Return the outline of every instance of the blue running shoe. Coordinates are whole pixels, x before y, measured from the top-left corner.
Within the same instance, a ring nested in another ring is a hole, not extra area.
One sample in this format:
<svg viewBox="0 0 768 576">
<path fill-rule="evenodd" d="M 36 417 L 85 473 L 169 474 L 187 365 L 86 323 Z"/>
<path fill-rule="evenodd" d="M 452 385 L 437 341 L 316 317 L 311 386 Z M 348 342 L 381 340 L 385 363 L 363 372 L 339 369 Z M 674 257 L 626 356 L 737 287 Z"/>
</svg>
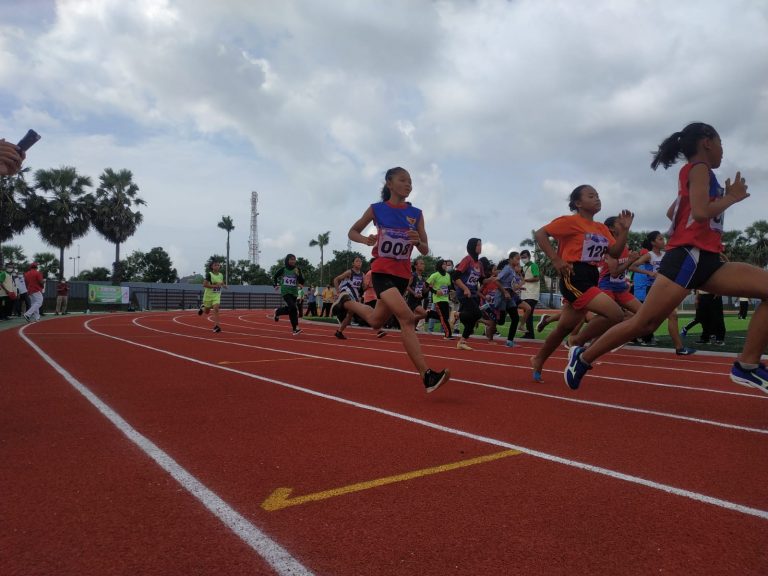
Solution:
<svg viewBox="0 0 768 576">
<path fill-rule="evenodd" d="M 745 369 L 736 361 L 732 367 L 731 373 L 730 377 L 732 381 L 747 387 L 757 388 L 768 395 L 768 370 L 764 364 L 760 363 L 757 368 L 750 370 Z"/>
<path fill-rule="evenodd" d="M 568 356 L 568 363 L 564 372 L 564 378 L 566 383 L 571 390 L 576 390 L 580 387 L 581 380 L 588 370 L 592 370 L 592 366 L 587 364 L 581 360 L 581 355 L 585 348 L 579 346 L 575 346 L 570 348 Z"/>
<path fill-rule="evenodd" d="M 691 348 L 685 347 L 676 350 L 676 355 L 682 356 L 695 354 L 696 350 Z"/>
</svg>

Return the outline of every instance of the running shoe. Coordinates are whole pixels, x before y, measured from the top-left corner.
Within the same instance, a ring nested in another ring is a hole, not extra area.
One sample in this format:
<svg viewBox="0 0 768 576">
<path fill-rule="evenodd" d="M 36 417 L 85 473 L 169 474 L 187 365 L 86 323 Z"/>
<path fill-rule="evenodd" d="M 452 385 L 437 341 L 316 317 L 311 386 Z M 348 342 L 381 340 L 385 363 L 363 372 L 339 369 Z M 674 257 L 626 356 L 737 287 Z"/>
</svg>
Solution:
<svg viewBox="0 0 768 576">
<path fill-rule="evenodd" d="M 438 389 L 443 384 L 449 380 L 450 376 L 450 371 L 447 369 L 438 372 L 428 369 L 424 375 L 423 380 L 426 392 L 430 393 Z"/>
<path fill-rule="evenodd" d="M 540 318 L 537 324 L 536 329 L 538 332 L 542 332 L 545 327 L 547 324 L 551 316 L 547 314 L 543 314 Z"/>
<path fill-rule="evenodd" d="M 721 347 L 725 345 L 725 342 L 722 340 L 716 340 L 714 343 L 714 345 L 718 346 L 722 346 Z"/>
<path fill-rule="evenodd" d="M 203 314 L 203 306 L 201 306 L 198 310 L 197 312 L 198 316 L 202 316 Z"/>
<path fill-rule="evenodd" d="M 343 332 L 337 330 L 335 333 L 335 337 L 338 339 L 342 340 L 346 340 L 347 339 Z"/>
<path fill-rule="evenodd" d="M 676 355 L 682 356 L 691 355 L 696 353 L 696 350 L 691 348 L 685 347 L 682 348 L 677 350 L 676 351 Z"/>
<path fill-rule="evenodd" d="M 276 308 L 275 307 L 274 312 L 272 317 L 275 322 L 278 322 L 279 320 L 278 308 Z"/>
<path fill-rule="evenodd" d="M 26 313 L 22 315 L 26 321 L 27 323 L 31 322 L 31 319 Z"/>
<path fill-rule="evenodd" d="M 760 363 L 757 368 L 750 370 L 743 368 L 738 361 L 733 363 L 730 377 L 733 382 L 743 385 L 743 386 L 757 388 L 768 395 L 768 370 L 764 364 Z"/>
<path fill-rule="evenodd" d="M 527 332 L 523 334 L 520 338 L 525 339 L 535 339 L 535 335 L 533 333 Z"/>
<path fill-rule="evenodd" d="M 387 332 L 383 330 L 379 330 L 376 335 L 377 338 L 382 338 L 387 335 Z"/>
<path fill-rule="evenodd" d="M 348 293 L 342 291 L 337 298 L 333 305 L 331 309 L 331 314 L 335 316 L 340 324 L 346 317 L 347 312 L 343 305 L 347 302 L 350 301 L 350 297 Z"/>
<path fill-rule="evenodd" d="M 581 355 L 585 348 L 579 346 L 575 346 L 570 349 L 568 357 L 568 363 L 564 372 L 564 378 L 566 383 L 571 390 L 576 390 L 580 387 L 581 380 L 588 370 L 592 369 L 592 366 L 586 363 L 581 360 Z"/>
<path fill-rule="evenodd" d="M 512 348 L 520 346 L 514 342 L 515 341 L 507 340 L 505 344 L 507 347 Z"/>
<path fill-rule="evenodd" d="M 472 350 L 473 348 L 468 345 L 465 341 L 461 340 L 457 343 L 457 349 L 464 350 Z"/>
<path fill-rule="evenodd" d="M 302 330 L 297 328 L 292 331 L 292 335 L 294 335 L 294 336 L 299 334 L 302 333 Z"/>
<path fill-rule="evenodd" d="M 687 336 L 687 328 L 684 327 L 680 332 L 680 336 L 683 337 L 683 338 Z"/>
<path fill-rule="evenodd" d="M 214 325 L 213 331 L 214 333 L 218 333 L 221 332 L 221 328 L 217 325 L 215 327 Z"/>
</svg>

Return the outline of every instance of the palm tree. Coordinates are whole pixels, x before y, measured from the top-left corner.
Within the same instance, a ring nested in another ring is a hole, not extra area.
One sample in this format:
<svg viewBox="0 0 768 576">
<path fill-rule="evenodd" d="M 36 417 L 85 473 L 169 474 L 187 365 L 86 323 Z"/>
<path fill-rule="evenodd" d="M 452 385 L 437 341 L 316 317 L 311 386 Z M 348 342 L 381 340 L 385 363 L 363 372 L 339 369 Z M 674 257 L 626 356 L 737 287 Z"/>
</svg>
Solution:
<svg viewBox="0 0 768 576">
<path fill-rule="evenodd" d="M 80 175 L 74 167 L 64 167 L 57 169 L 35 171 L 36 188 L 51 195 L 41 203 L 35 215 L 36 224 L 44 241 L 60 249 L 59 278 L 63 280 L 64 268 L 64 249 L 72 245 L 75 240 L 84 236 L 90 228 L 94 197 L 85 191 L 86 187 L 91 187 L 92 183 L 89 177 Z"/>
<path fill-rule="evenodd" d="M 749 248 L 751 256 L 750 260 L 754 264 L 760 267 L 765 267 L 768 263 L 768 221 L 762 220 L 758 220 L 746 228 L 744 233 L 749 244 Z"/>
<path fill-rule="evenodd" d="M 227 232 L 226 251 L 225 283 L 225 284 L 229 284 L 229 273 L 230 251 L 230 234 L 235 228 L 232 218 L 229 216 L 222 216 L 221 221 L 216 225 L 221 229 L 225 230 Z"/>
<path fill-rule="evenodd" d="M 121 283 L 123 277 L 120 261 L 120 245 L 133 235 L 143 220 L 143 216 L 140 212 L 131 210 L 135 206 L 146 205 L 145 201 L 137 196 L 139 188 L 132 180 L 132 171 L 125 169 L 116 172 L 110 168 L 106 168 L 100 177 L 100 184 L 96 191 L 92 215 L 93 226 L 104 238 L 115 245 L 115 259 L 113 265 L 112 282 L 117 285 Z"/>
<path fill-rule="evenodd" d="M 34 195 L 33 190 L 25 181 L 25 176 L 30 168 L 25 168 L 13 176 L 0 176 L 0 243 L 10 240 L 13 236 L 22 232 L 32 224 L 32 215 L 39 199 Z M 2 256 L 0 256 L 0 264 L 2 264 Z"/>
<path fill-rule="evenodd" d="M 319 246 L 320 248 L 321 259 L 320 260 L 320 285 L 324 285 L 323 282 L 324 252 L 323 250 L 324 246 L 328 245 L 329 241 L 330 231 L 319 234 L 317 238 L 310 241 L 309 244 L 310 247 Z"/>
</svg>

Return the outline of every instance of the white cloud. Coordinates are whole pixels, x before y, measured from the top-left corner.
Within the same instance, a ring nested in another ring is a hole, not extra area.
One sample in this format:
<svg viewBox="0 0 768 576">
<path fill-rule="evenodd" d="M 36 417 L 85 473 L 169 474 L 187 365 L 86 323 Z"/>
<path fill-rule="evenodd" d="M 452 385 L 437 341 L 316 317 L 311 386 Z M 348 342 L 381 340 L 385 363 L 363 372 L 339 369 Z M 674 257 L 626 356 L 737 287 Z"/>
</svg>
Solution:
<svg viewBox="0 0 768 576">
<path fill-rule="evenodd" d="M 155 246 L 174 246 L 174 264 L 186 275 L 224 242 L 216 224 L 223 214 L 234 217 L 233 257 L 246 258 L 251 189 L 260 191 L 262 261 L 268 265 L 290 251 L 316 262 L 320 254 L 306 244 L 324 230 L 332 230 L 330 250 L 346 248 L 346 230 L 378 196 L 385 169 L 402 164 L 414 177 L 413 201 L 423 209 L 433 251 L 460 259 L 468 237 L 480 237 L 501 254 L 557 215 L 567 213 L 567 195 L 576 184 L 593 183 L 603 195 L 605 215 L 626 205 L 637 212 L 636 227 L 664 228 L 664 211 L 672 198 L 676 171 L 654 173 L 649 169 L 650 153 L 665 136 L 693 120 L 713 122 L 724 137 L 726 157 L 720 172 L 723 180 L 741 169 L 755 191 L 768 187 L 766 127 L 768 120 L 768 7 L 749 0 L 666 3 L 659 0 L 591 3 L 521 1 L 336 3 L 182 0 L 68 0 L 54 3 L 35 0 L 38 18 L 30 18 L 24 2 L 5 7 L 0 32 L 0 136 L 12 139 L 34 126 L 45 138 L 28 155 L 33 168 L 72 165 L 96 179 L 105 167 L 131 169 L 146 201 L 145 222 L 129 244 L 145 251 Z M 764 196 L 757 194 L 729 210 L 728 225 L 743 228 L 768 209 Z M 105 242 L 92 234 L 82 241 L 99 247 Z M 27 233 L 23 243 L 40 245 L 34 233 Z"/>
</svg>

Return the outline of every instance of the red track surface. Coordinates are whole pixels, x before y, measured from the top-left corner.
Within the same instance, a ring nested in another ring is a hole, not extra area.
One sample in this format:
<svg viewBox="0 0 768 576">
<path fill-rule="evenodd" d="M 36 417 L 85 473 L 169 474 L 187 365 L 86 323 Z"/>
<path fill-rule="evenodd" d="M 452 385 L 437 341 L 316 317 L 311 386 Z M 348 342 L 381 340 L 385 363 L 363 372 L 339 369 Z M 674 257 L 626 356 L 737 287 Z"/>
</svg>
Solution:
<svg viewBox="0 0 768 576">
<path fill-rule="evenodd" d="M 563 350 L 548 362 L 544 384 L 531 383 L 528 360 L 536 344 L 511 349 L 478 341 L 474 352 L 460 352 L 437 336 L 420 336 L 431 366 L 452 368 L 453 381 L 427 396 L 394 333 L 379 341 L 370 330 L 349 330 L 346 343 L 334 339 L 332 326 L 304 323 L 301 336 L 292 337 L 287 323 L 266 320 L 263 312 L 225 312 L 220 335 L 211 335 L 209 322 L 190 312 L 62 318 L 0 333 L 0 348 L 6 361 L 0 382 L 0 439 L 2 443 L 0 563 L 4 575 L 251 574 L 416 575 L 695 574 L 768 575 L 768 396 L 731 383 L 726 376 L 731 359 L 704 355 L 682 358 L 665 353 L 626 349 L 605 357 L 576 394 L 562 384 Z M 270 510 L 261 506 L 277 488 L 291 488 L 289 506 Z M 477 463 L 470 460 L 495 453 L 505 457 Z"/>
</svg>

